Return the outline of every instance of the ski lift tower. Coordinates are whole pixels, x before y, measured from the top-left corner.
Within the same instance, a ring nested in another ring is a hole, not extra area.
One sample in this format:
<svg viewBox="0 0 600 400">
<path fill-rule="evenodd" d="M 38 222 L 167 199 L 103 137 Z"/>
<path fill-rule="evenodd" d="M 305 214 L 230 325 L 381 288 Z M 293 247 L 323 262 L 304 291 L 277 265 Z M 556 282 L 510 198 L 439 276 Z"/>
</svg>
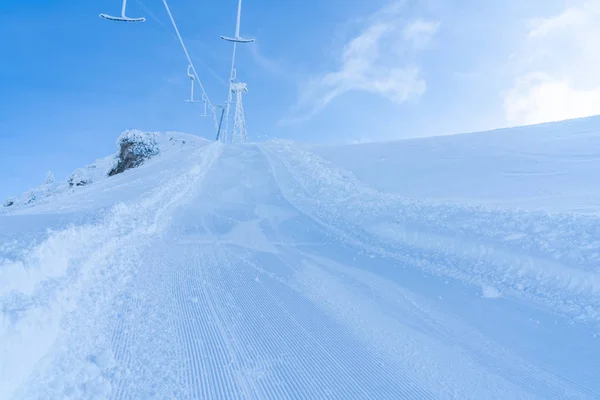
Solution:
<svg viewBox="0 0 600 400">
<path fill-rule="evenodd" d="M 234 116 L 234 123 L 232 135 L 231 140 L 232 143 L 247 143 L 247 134 L 245 122 L 243 106 L 242 101 L 242 93 L 248 93 L 247 83 L 237 82 L 231 85 L 231 92 L 235 93 L 236 99 L 235 105 L 236 104 Z"/>
<path fill-rule="evenodd" d="M 221 36 L 222 39 L 233 43 L 233 47 L 232 64 L 229 83 L 229 91 L 225 111 L 225 124 L 224 135 L 221 136 L 225 142 L 227 138 L 229 123 L 229 117 L 233 94 L 236 94 L 236 107 L 234 119 L 234 129 L 231 137 L 231 141 L 246 142 L 247 140 L 245 120 L 242 104 L 242 92 L 248 93 L 247 84 L 236 81 L 236 72 L 235 61 L 237 46 L 238 43 L 244 44 L 254 42 L 254 39 L 240 37 L 240 30 L 241 14 L 242 0 L 238 0 L 238 5 L 236 25 L 235 36 L 231 37 Z"/>
</svg>

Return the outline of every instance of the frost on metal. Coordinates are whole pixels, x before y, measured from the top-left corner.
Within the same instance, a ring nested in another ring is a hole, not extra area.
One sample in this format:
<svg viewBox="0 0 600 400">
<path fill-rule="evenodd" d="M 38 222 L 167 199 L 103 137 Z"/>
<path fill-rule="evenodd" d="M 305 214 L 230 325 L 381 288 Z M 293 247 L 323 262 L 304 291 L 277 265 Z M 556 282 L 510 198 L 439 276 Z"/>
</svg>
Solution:
<svg viewBox="0 0 600 400">
<path fill-rule="evenodd" d="M 111 176 L 124 172 L 125 170 L 137 167 L 143 163 L 147 159 L 159 153 L 159 147 L 157 141 L 158 133 L 154 132 L 144 132 L 137 130 L 128 130 L 121 134 L 117 140 L 117 144 L 119 151 L 116 157 L 113 165 L 108 174 Z"/>
</svg>

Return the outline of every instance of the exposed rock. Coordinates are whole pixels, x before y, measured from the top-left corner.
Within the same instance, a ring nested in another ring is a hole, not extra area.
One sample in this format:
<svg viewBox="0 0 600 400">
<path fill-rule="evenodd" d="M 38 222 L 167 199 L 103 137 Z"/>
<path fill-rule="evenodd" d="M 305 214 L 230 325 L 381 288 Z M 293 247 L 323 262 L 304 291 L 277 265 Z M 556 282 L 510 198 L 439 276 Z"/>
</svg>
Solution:
<svg viewBox="0 0 600 400">
<path fill-rule="evenodd" d="M 119 152 L 115 160 L 114 166 L 109 171 L 108 176 L 112 176 L 124 172 L 125 170 L 137 167 L 142 164 L 145 160 L 159 153 L 157 141 L 158 133 L 148 132 L 143 132 L 136 130 L 131 130 L 123 133 L 117 141 Z"/>
<path fill-rule="evenodd" d="M 5 201 L 3 204 L 4 207 L 9 207 L 13 205 L 14 205 L 14 200 L 15 199 L 11 198 L 6 200 Z"/>
</svg>

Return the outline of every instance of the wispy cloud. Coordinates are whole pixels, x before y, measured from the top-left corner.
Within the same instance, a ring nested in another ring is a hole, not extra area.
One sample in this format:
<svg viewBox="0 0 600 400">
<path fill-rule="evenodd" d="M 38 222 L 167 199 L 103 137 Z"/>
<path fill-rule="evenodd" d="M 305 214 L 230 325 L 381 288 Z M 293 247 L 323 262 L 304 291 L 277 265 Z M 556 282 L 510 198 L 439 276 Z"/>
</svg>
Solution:
<svg viewBox="0 0 600 400">
<path fill-rule="evenodd" d="M 439 21 L 429 21 L 421 19 L 418 19 L 405 26 L 402 33 L 405 40 L 412 43 L 415 48 L 421 49 L 426 48 L 439 28 Z"/>
<path fill-rule="evenodd" d="M 579 5 L 568 7 L 559 14 L 549 18 L 538 18 L 530 21 L 523 53 L 527 63 L 515 79 L 513 87 L 505 93 L 504 102 L 506 117 L 510 124 L 532 124 L 600 114 L 600 53 L 597 48 L 600 41 L 600 26 L 597 22 L 600 18 L 600 3 L 596 0 L 579 1 Z"/>
<path fill-rule="evenodd" d="M 255 41 L 248 46 L 251 55 L 255 63 L 260 67 L 269 73 L 277 75 L 281 77 L 287 78 L 293 76 L 293 74 L 289 69 L 284 67 L 280 62 L 274 59 L 270 58 L 266 56 L 261 52 L 258 44 Z"/>
<path fill-rule="evenodd" d="M 408 51 L 423 50 L 437 31 L 439 23 L 420 19 L 406 23 L 401 17 L 404 1 L 394 1 L 373 14 L 368 20 L 366 25 L 358 35 L 346 42 L 341 52 L 338 69 L 314 76 L 301 86 L 299 100 L 289 116 L 283 119 L 280 123 L 287 124 L 309 119 L 321 111 L 335 99 L 350 91 L 360 91 L 377 94 L 397 104 L 421 97 L 425 93 L 426 85 L 418 66 L 407 62 L 404 56 Z"/>
</svg>

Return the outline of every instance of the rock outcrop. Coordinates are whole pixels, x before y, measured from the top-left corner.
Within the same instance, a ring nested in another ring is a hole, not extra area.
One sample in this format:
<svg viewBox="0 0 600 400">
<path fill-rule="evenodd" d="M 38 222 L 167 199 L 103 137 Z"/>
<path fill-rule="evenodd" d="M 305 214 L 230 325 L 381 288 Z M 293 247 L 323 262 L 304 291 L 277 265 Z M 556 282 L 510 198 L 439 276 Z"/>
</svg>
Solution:
<svg viewBox="0 0 600 400">
<path fill-rule="evenodd" d="M 116 157 L 115 162 L 113 166 L 108 173 L 109 177 L 124 172 L 125 170 L 137 167 L 142 164 L 145 160 L 159 153 L 159 149 L 157 141 L 158 134 L 153 132 L 143 132 L 136 130 L 131 130 L 123 133 L 117 140 L 117 145 L 119 148 L 119 152 Z"/>
</svg>

